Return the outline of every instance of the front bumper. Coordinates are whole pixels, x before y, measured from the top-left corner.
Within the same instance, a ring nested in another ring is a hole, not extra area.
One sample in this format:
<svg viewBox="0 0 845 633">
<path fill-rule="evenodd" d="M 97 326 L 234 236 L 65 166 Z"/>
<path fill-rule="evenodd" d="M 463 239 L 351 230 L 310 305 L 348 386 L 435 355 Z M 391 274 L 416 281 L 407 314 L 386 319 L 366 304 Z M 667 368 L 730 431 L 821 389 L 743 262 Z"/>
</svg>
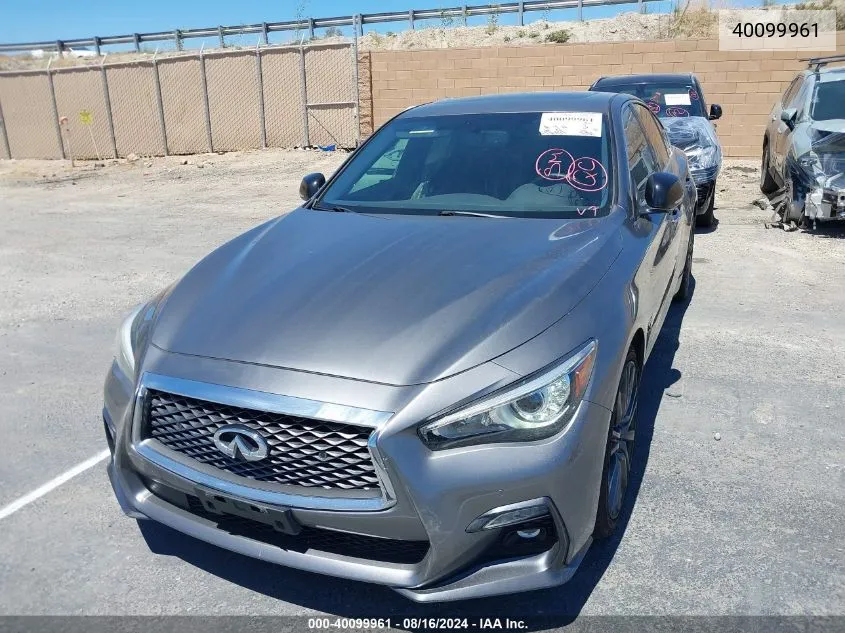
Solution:
<svg viewBox="0 0 845 633">
<path fill-rule="evenodd" d="M 838 220 L 845 220 L 845 189 L 841 189 L 830 187 L 822 187 L 812 190 L 806 195 L 804 213 L 808 219 L 823 221 Z"/>
<path fill-rule="evenodd" d="M 225 549 L 294 568 L 388 586 L 417 602 L 456 600 L 556 586 L 571 578 L 591 542 L 610 412 L 603 407 L 584 400 L 568 430 L 546 441 L 520 445 L 496 444 L 433 452 L 423 445 L 412 427 L 379 434 L 378 447 L 390 485 L 390 496 L 377 508 L 321 509 L 312 496 L 280 506 L 260 501 L 262 497 L 242 488 L 232 488 L 226 478 L 200 478 L 145 458 L 132 436 L 134 390 L 114 365 L 106 381 L 104 419 L 113 455 L 107 468 L 117 499 L 127 516 L 148 518 Z M 198 508 L 197 501 L 217 496 L 247 512 L 252 511 L 268 516 L 285 511 L 307 534 L 329 534 L 384 543 L 383 551 L 416 549 L 422 557 L 370 557 L 365 549 L 297 547 L 271 533 L 269 539 L 248 530 L 234 529 Z M 520 527 L 535 527 L 536 523 L 468 533 L 467 528 L 474 520 L 495 508 L 535 500 L 550 509 L 543 528 L 553 535 L 537 547 L 513 544 L 512 534 Z"/>
</svg>

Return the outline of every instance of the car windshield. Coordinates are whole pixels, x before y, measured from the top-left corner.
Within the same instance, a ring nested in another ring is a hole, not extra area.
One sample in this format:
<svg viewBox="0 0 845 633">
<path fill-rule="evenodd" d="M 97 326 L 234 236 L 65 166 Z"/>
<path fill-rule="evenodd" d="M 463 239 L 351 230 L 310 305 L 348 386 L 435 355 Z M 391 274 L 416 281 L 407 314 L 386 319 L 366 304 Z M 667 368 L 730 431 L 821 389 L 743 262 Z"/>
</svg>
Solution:
<svg viewBox="0 0 845 633">
<path fill-rule="evenodd" d="M 811 107 L 811 118 L 816 121 L 837 119 L 841 119 L 845 118 L 845 112 L 843 112 L 843 104 L 845 104 L 845 77 L 840 78 L 838 77 L 834 80 L 823 80 L 817 83 L 815 87 Z"/>
<path fill-rule="evenodd" d="M 640 83 L 623 85 L 615 84 L 607 90 L 633 95 L 643 100 L 652 112 L 660 118 L 692 117 L 706 117 L 696 86 L 691 80 L 687 82 L 667 83 L 663 82 L 656 84 Z M 604 89 L 600 84 L 594 88 L 599 91 Z"/>
<path fill-rule="evenodd" d="M 362 148 L 315 203 L 316 208 L 338 207 L 357 212 L 380 214 L 441 214 L 460 213 L 515 217 L 590 218 L 608 215 L 612 201 L 612 162 L 606 115 L 592 112 L 500 113 L 398 118 L 387 124 Z"/>
</svg>

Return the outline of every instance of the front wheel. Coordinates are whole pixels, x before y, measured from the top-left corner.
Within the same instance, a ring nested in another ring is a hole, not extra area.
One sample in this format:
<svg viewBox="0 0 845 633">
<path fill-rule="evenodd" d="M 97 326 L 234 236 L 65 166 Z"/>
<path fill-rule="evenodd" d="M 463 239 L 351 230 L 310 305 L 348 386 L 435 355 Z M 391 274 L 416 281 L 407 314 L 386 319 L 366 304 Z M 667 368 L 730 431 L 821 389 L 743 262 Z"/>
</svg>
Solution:
<svg viewBox="0 0 845 633">
<path fill-rule="evenodd" d="M 714 223 L 715 185 L 715 182 L 712 194 L 711 194 L 707 209 L 703 214 L 696 216 L 696 226 L 701 227 L 711 227 Z"/>
<path fill-rule="evenodd" d="M 765 194 L 770 194 L 774 192 L 778 189 L 777 184 L 771 175 L 769 162 L 770 158 L 769 146 L 767 142 L 763 148 L 761 167 L 760 186 L 761 191 Z"/>
<path fill-rule="evenodd" d="M 692 288 L 691 270 L 693 263 L 694 239 L 694 233 L 691 229 L 685 261 L 684 268 L 682 275 L 681 283 L 677 291 L 673 297 L 673 301 L 679 302 L 688 300 L 691 294 Z"/>
<path fill-rule="evenodd" d="M 632 459 L 635 439 L 638 393 L 640 377 L 640 364 L 636 350 L 632 347 L 628 351 L 624 364 L 611 418 L 601 483 L 600 495 L 594 531 L 595 538 L 607 538 L 615 531 L 623 507 L 630 477 Z"/>
</svg>

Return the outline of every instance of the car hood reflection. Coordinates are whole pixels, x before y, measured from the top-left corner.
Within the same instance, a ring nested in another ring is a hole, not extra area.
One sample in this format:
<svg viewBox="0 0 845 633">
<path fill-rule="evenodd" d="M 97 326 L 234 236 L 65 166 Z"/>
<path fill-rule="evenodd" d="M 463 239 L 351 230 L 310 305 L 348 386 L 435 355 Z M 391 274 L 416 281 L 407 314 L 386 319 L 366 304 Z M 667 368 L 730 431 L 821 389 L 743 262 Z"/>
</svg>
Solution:
<svg viewBox="0 0 845 633">
<path fill-rule="evenodd" d="M 275 366 L 396 385 L 420 384 L 447 377 L 499 356 L 540 333 L 569 312 L 597 283 L 620 252 L 622 212 L 596 221 L 548 219 L 525 220 L 397 215 L 381 216 L 331 213 L 300 209 L 242 235 L 207 256 L 178 283 L 164 305 L 152 336 L 155 346 L 173 352 Z"/>
</svg>

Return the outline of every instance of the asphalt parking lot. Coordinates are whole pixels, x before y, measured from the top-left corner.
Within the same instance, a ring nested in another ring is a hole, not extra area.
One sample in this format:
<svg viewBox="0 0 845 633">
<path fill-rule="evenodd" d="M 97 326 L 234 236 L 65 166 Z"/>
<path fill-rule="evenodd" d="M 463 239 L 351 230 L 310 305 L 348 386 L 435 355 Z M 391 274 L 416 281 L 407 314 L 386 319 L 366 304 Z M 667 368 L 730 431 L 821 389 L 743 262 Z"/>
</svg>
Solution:
<svg viewBox="0 0 845 633">
<path fill-rule="evenodd" d="M 300 151 L 277 151 L 154 160 L 76 168 L 46 162 L 6 161 L 0 167 L 0 419 L 3 440 L 0 485 L 0 614 L 179 614 L 330 615 L 368 617 L 474 614 L 488 616 L 542 615 L 564 624 L 574 615 L 845 615 L 845 227 L 788 233 L 762 226 L 769 214 L 752 206 L 758 177 L 751 161 L 731 161 L 725 169 L 717 203 L 718 227 L 696 234 L 693 300 L 674 308 L 645 371 L 632 501 L 619 537 L 593 548 L 572 583 L 558 589 L 468 603 L 428 606 L 414 605 L 390 590 L 281 568 L 226 552 L 153 524 L 140 525 L 122 515 L 114 500 L 102 460 L 36 499 L 32 492 L 106 449 L 101 420 L 103 378 L 111 359 L 115 332 L 124 312 L 186 271 L 202 255 L 245 229 L 296 205 L 299 177 L 310 171 L 331 171 L 344 156 Z M 33 500 L 2 516 L 21 497 Z"/>
</svg>

